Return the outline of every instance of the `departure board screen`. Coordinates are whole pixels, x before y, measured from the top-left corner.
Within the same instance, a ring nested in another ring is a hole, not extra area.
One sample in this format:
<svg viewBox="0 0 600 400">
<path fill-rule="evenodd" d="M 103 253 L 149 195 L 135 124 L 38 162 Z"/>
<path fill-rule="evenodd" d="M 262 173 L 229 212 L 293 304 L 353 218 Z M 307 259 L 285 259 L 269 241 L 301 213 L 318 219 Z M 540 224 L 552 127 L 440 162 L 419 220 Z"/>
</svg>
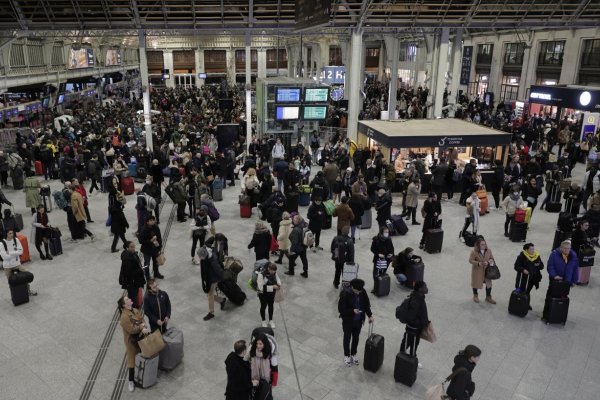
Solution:
<svg viewBox="0 0 600 400">
<path fill-rule="evenodd" d="M 299 103 L 301 100 L 301 88 L 276 88 L 276 102 L 293 103 Z"/>
<path fill-rule="evenodd" d="M 299 119 L 300 110 L 300 106 L 276 106 L 276 110 L 275 117 L 276 120 L 295 120 Z"/>
<path fill-rule="evenodd" d="M 324 120 L 327 118 L 327 114 L 328 106 L 303 106 L 303 120 Z"/>
<path fill-rule="evenodd" d="M 305 88 L 304 101 L 306 102 L 327 102 L 329 95 L 329 88 Z"/>
</svg>

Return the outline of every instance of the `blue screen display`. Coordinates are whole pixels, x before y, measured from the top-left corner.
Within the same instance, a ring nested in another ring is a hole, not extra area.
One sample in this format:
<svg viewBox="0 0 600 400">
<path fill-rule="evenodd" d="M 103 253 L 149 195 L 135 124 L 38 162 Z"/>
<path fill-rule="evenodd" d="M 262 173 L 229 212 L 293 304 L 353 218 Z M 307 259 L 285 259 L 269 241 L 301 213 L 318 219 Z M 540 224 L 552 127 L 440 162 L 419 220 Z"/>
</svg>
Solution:
<svg viewBox="0 0 600 400">
<path fill-rule="evenodd" d="M 276 88 L 276 102 L 300 102 L 301 98 L 301 88 Z"/>
</svg>

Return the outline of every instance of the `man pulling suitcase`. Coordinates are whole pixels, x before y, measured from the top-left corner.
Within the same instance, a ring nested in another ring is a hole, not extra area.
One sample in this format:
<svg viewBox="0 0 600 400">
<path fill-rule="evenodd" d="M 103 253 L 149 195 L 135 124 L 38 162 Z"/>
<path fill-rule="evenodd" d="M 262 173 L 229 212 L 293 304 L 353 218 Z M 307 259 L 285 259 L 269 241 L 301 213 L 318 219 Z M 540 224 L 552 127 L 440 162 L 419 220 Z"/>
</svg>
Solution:
<svg viewBox="0 0 600 400">
<path fill-rule="evenodd" d="M 371 310 L 369 297 L 364 289 L 365 282 L 361 279 L 353 279 L 350 283 L 350 288 L 341 292 L 338 304 L 339 315 L 342 320 L 343 336 L 344 361 L 346 366 L 359 365 L 359 360 L 357 357 L 357 351 L 360 332 L 366 318 L 371 325 L 374 320 Z M 371 351 L 365 351 L 365 369 L 376 372 L 383 362 L 383 340 L 378 340 L 376 348 Z"/>
</svg>

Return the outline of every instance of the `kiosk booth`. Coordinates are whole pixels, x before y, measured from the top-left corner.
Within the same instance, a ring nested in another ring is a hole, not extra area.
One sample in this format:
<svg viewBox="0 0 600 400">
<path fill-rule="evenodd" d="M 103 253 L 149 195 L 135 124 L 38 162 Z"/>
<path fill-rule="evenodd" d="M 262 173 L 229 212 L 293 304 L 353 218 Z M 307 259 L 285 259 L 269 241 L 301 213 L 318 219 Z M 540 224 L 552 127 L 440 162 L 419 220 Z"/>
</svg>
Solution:
<svg viewBox="0 0 600 400">
<path fill-rule="evenodd" d="M 578 120 L 583 117 L 583 112 L 600 112 L 600 88 L 596 88 L 580 86 L 534 86 L 530 87 L 529 98 L 529 115 L 550 115 L 558 124 L 564 116 L 569 116 L 574 117 Z"/>
<path fill-rule="evenodd" d="M 373 149 L 378 146 L 386 159 L 395 166 L 397 173 L 402 173 L 413 157 L 436 159 L 447 158 L 454 159 L 458 169 L 462 171 L 463 167 L 472 157 L 478 160 L 478 168 L 482 174 L 483 182 L 487 188 L 491 187 L 490 182 L 493 166 L 496 160 L 500 160 L 504 166 L 507 162 L 509 146 L 511 142 L 512 134 L 461 120 L 448 118 L 446 119 L 383 121 L 376 120 L 359 121 L 357 144 L 362 144 L 364 148 Z M 423 180 L 423 191 L 427 191 L 429 187 L 429 180 L 426 176 Z M 428 168 L 426 175 L 431 175 Z"/>
</svg>

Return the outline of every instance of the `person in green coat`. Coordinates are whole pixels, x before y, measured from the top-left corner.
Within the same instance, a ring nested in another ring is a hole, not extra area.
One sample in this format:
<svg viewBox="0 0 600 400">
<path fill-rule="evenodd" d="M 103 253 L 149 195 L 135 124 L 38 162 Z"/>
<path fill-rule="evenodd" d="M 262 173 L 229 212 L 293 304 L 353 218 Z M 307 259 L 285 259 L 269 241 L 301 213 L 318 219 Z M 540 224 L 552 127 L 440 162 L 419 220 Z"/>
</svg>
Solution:
<svg viewBox="0 0 600 400">
<path fill-rule="evenodd" d="M 30 208 L 32 215 L 36 212 L 37 206 L 41 204 L 42 200 L 40 194 L 41 185 L 39 181 L 32 171 L 28 170 L 26 172 L 26 178 L 24 182 L 24 187 L 23 191 L 25 192 L 26 207 Z"/>
</svg>

